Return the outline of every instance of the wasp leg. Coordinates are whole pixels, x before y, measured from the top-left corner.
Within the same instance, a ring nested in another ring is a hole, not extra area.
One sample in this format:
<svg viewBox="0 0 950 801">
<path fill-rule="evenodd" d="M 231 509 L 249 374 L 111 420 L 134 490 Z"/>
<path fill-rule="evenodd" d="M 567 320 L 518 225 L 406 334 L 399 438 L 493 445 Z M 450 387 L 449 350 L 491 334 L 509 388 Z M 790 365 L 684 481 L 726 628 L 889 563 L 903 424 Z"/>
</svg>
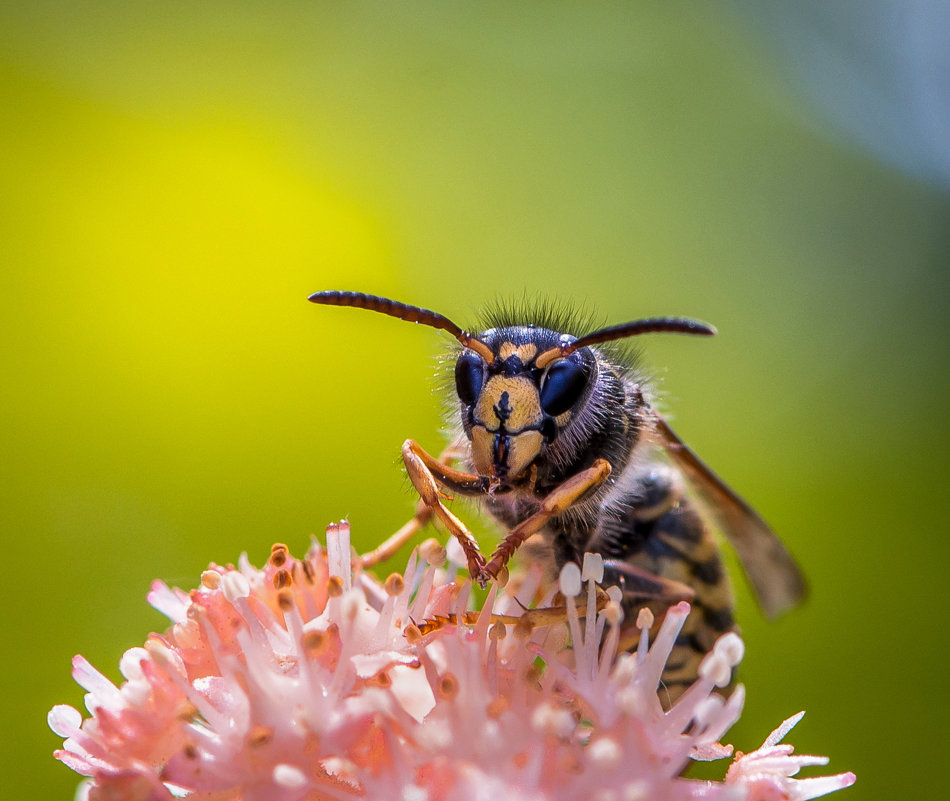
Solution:
<svg viewBox="0 0 950 801">
<path fill-rule="evenodd" d="M 469 571 L 473 578 L 482 577 L 485 566 L 485 560 L 474 538 L 462 522 L 443 505 L 440 498 L 439 483 L 450 490 L 465 494 L 477 495 L 486 493 L 490 482 L 487 477 L 457 471 L 441 463 L 429 455 L 416 443 L 410 439 L 403 444 L 402 453 L 408 474 L 425 507 L 442 521 L 461 546 L 467 560 Z"/>
<path fill-rule="evenodd" d="M 549 493 L 543 500 L 538 511 L 513 528 L 492 555 L 479 579 L 480 584 L 487 584 L 488 580 L 496 578 L 522 543 L 545 526 L 551 518 L 566 511 L 585 495 L 605 482 L 611 473 L 610 463 L 603 459 L 597 459 L 592 466 L 569 478 Z"/>
<path fill-rule="evenodd" d="M 652 573 L 632 563 L 614 559 L 604 559 L 605 575 L 604 584 L 609 585 L 617 585 L 623 590 L 626 602 L 632 608 L 642 606 L 645 602 L 653 600 L 672 605 L 681 601 L 693 602 L 695 595 L 694 589 L 683 582 Z"/>
<path fill-rule="evenodd" d="M 474 496 L 487 494 L 490 486 L 490 479 L 486 476 L 462 472 L 455 470 L 429 454 L 411 438 L 404 442 L 402 449 L 403 458 L 408 468 L 410 456 L 419 461 L 438 482 L 449 490 L 460 494 Z M 455 453 L 453 445 L 446 452 L 451 455 Z"/>
<path fill-rule="evenodd" d="M 371 567 L 390 558 L 397 552 L 420 530 L 428 523 L 432 515 L 431 509 L 420 501 L 417 507 L 415 515 L 410 520 L 378 546 L 360 557 L 360 564 L 364 567 Z"/>
<path fill-rule="evenodd" d="M 433 513 L 431 508 L 424 503 L 420 501 L 413 517 L 399 529 L 378 546 L 360 557 L 360 564 L 364 567 L 372 567 L 392 557 L 430 521 Z M 444 468 L 446 462 L 463 458 L 465 454 L 464 445 L 460 442 L 456 441 L 441 452 L 437 460 L 431 460 Z M 418 454 L 422 458 L 432 459 L 419 448 Z"/>
<path fill-rule="evenodd" d="M 491 613 L 490 617 L 491 623 L 512 626 L 518 631 L 528 634 L 538 627 L 550 626 L 566 621 L 569 617 L 566 604 L 557 606 L 526 609 L 519 615 L 512 615 Z M 413 636 L 425 636 L 448 625 L 459 625 L 474 626 L 478 624 L 482 611 L 468 611 L 460 617 L 453 613 L 413 622 L 406 628 L 406 632 L 413 631 Z M 574 601 L 577 619 L 583 619 L 587 616 L 588 605 L 586 593 Z M 597 586 L 595 610 L 598 613 L 603 611 L 610 601 L 608 593 Z"/>
</svg>

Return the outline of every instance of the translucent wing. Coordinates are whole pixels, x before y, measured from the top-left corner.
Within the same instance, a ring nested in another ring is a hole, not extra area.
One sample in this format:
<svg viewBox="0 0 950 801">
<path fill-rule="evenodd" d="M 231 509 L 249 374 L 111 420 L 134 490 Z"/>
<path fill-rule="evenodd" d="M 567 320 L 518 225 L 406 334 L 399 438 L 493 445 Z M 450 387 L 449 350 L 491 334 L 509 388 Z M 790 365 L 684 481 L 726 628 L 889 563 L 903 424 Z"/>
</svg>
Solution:
<svg viewBox="0 0 950 801">
<path fill-rule="evenodd" d="M 774 617 L 800 602 L 806 594 L 806 582 L 794 559 L 765 521 L 724 483 L 675 433 L 661 416 L 654 413 L 656 431 L 659 441 L 673 464 L 685 478 L 703 508 L 733 546 L 751 582 L 764 612 L 769 617 Z"/>
</svg>

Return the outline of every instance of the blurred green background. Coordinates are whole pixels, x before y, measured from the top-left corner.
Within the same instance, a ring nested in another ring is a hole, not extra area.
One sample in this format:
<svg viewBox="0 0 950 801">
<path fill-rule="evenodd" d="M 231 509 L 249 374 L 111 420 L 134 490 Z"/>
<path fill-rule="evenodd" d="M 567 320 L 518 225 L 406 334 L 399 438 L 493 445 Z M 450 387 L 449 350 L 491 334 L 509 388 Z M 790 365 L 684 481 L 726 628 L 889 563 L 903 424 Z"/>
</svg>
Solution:
<svg viewBox="0 0 950 801">
<path fill-rule="evenodd" d="M 49 755 L 60 743 L 45 725 L 53 703 L 83 703 L 68 662 L 79 651 L 114 679 L 120 654 L 165 623 L 143 600 L 153 577 L 191 588 L 208 561 L 231 562 L 244 550 L 259 565 L 275 540 L 300 553 L 328 521 L 349 516 L 357 543 L 367 548 L 405 521 L 414 504 L 397 460 L 405 436 L 439 450 L 440 405 L 430 378 L 445 335 L 363 312 L 313 307 L 305 295 L 325 287 L 369 291 L 434 308 L 465 325 L 487 301 L 528 291 L 592 306 L 609 322 L 657 314 L 693 315 L 717 324 L 721 335 L 711 342 L 659 336 L 643 343 L 679 432 L 774 524 L 811 577 L 808 606 L 768 625 L 740 586 L 748 703 L 729 740 L 749 751 L 781 720 L 804 707 L 809 713 L 790 739 L 799 751 L 831 755 L 830 772 L 857 771 L 849 798 L 937 797 L 948 698 L 940 622 L 946 609 L 950 214 L 947 174 L 911 131 L 882 144 L 854 134 L 884 130 L 875 114 L 834 120 L 807 78 L 809 31 L 825 32 L 804 3 L 792 20 L 756 4 L 152 4 L 3 3 L 0 7 L 0 259 L 2 263 L 2 532 L 5 557 L 1 796 L 69 799 L 79 778 Z M 875 113 L 904 125 L 901 86 L 893 81 Z M 890 65 L 883 45 L 863 50 L 861 76 Z M 817 82 L 853 99 L 857 89 L 830 66 Z M 822 52 L 848 56 L 825 34 Z"/>
</svg>

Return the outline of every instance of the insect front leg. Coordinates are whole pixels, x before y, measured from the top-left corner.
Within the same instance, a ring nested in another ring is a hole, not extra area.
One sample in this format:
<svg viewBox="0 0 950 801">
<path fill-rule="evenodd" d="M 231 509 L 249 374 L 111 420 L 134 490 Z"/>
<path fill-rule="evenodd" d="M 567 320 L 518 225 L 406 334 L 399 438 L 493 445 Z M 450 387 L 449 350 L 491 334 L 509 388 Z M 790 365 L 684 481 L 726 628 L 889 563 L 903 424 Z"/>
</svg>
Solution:
<svg viewBox="0 0 950 801">
<path fill-rule="evenodd" d="M 402 455 L 409 476 L 425 507 L 442 521 L 461 546 L 466 557 L 470 574 L 474 578 L 479 579 L 484 575 L 485 561 L 474 538 L 463 523 L 445 507 L 440 498 L 439 484 L 454 492 L 469 495 L 482 495 L 488 492 L 489 482 L 488 477 L 460 472 L 440 462 L 427 453 L 414 441 L 408 439 L 402 447 Z"/>
<path fill-rule="evenodd" d="M 420 500 L 417 505 L 414 516 L 405 524 L 374 549 L 360 556 L 360 564 L 364 567 L 372 567 L 392 557 L 422 529 L 432 519 L 433 509 Z M 456 441 L 442 451 L 435 463 L 446 469 L 446 463 L 464 458 L 465 450 L 462 442 Z M 418 449 L 422 455 L 429 456 L 425 452 Z"/>
<path fill-rule="evenodd" d="M 597 459 L 592 466 L 572 476 L 559 485 L 544 498 L 536 512 L 513 528 L 506 538 L 502 541 L 484 568 L 480 582 L 486 584 L 488 580 L 496 578 L 519 547 L 530 537 L 544 527 L 551 518 L 566 511 L 584 496 L 604 483 L 610 475 L 611 469 L 610 464 L 604 459 Z"/>
</svg>

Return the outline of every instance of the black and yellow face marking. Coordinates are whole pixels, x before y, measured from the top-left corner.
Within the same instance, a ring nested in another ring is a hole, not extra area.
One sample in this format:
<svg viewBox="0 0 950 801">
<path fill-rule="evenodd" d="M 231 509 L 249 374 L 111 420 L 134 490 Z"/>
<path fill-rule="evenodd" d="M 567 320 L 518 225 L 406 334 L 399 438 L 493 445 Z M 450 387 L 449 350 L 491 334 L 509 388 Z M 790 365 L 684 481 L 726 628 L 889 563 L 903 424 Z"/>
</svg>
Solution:
<svg viewBox="0 0 950 801">
<path fill-rule="evenodd" d="M 537 386 L 526 376 L 505 377 L 498 375 L 488 379 L 472 412 L 473 425 L 470 433 L 473 445 L 473 461 L 477 471 L 501 479 L 520 477 L 540 453 L 543 440 L 540 428 L 543 418 Z"/>
<path fill-rule="evenodd" d="M 456 388 L 463 407 L 462 414 L 466 434 L 471 441 L 473 465 L 478 472 L 489 477 L 497 484 L 515 483 L 523 478 L 542 453 L 545 446 L 555 441 L 559 432 L 571 420 L 571 408 L 581 401 L 594 369 L 593 359 L 588 350 L 553 360 L 547 367 L 537 367 L 536 357 L 561 340 L 560 334 L 545 329 L 522 327 L 502 330 L 489 330 L 478 336 L 492 351 L 490 361 L 468 350 L 461 352 L 456 365 Z"/>
</svg>

